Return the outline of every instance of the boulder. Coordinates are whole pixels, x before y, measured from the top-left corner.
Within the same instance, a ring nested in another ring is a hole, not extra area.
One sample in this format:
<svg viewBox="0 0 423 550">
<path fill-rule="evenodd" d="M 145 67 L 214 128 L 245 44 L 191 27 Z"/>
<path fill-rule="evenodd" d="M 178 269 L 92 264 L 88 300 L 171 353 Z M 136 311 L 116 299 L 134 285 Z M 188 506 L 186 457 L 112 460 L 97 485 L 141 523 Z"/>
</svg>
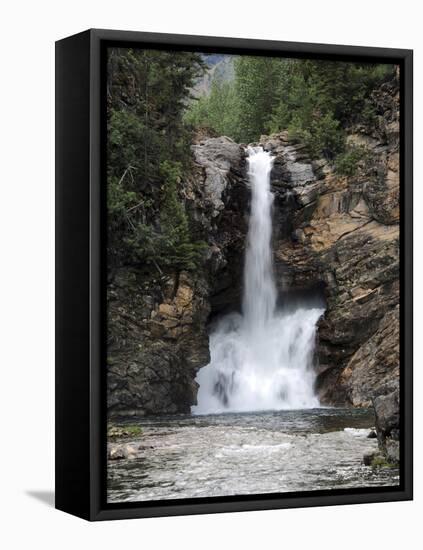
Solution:
<svg viewBox="0 0 423 550">
<path fill-rule="evenodd" d="M 376 421 L 376 428 L 379 445 L 383 452 L 388 462 L 396 464 L 399 463 L 400 451 L 400 433 L 399 428 L 400 424 L 399 411 L 399 385 L 392 392 L 385 395 L 378 396 L 374 401 L 374 406 Z"/>
<path fill-rule="evenodd" d="M 134 445 L 130 444 L 109 444 L 108 449 L 108 460 L 129 460 L 137 458 L 138 454 L 137 449 Z"/>
</svg>

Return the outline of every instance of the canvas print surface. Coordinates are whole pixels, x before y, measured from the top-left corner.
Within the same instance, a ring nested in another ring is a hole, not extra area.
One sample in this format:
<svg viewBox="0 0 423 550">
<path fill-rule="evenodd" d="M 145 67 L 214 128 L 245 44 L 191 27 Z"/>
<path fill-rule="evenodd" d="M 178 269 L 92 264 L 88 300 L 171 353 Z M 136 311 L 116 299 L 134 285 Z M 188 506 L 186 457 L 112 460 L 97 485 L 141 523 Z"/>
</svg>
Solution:
<svg viewBox="0 0 423 550">
<path fill-rule="evenodd" d="M 107 501 L 113 503 L 392 486 L 399 485 L 399 112 L 399 68 L 395 65 L 128 48 L 109 48 L 107 55 L 107 447 Z"/>
</svg>

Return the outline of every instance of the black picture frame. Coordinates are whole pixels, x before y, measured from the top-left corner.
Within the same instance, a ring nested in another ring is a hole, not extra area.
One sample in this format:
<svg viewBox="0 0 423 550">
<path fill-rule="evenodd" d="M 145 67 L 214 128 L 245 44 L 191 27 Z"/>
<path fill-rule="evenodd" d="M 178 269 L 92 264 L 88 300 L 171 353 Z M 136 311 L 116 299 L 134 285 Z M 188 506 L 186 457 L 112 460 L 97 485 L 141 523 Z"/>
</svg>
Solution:
<svg viewBox="0 0 423 550">
<path fill-rule="evenodd" d="M 331 505 L 410 500 L 412 496 L 413 405 L 412 380 L 412 146 L 412 75 L 413 55 L 411 50 L 285 42 L 91 29 L 59 41 L 56 46 L 56 385 L 56 508 L 88 520 L 101 520 Z M 106 427 L 104 358 L 105 294 L 106 279 L 105 258 L 105 79 L 105 49 L 109 45 L 188 50 L 206 52 L 282 56 L 391 63 L 400 64 L 400 199 L 401 209 L 400 232 L 401 291 L 400 388 L 401 417 L 400 486 L 392 487 L 193 499 L 115 504 L 107 504 L 105 499 Z"/>
</svg>

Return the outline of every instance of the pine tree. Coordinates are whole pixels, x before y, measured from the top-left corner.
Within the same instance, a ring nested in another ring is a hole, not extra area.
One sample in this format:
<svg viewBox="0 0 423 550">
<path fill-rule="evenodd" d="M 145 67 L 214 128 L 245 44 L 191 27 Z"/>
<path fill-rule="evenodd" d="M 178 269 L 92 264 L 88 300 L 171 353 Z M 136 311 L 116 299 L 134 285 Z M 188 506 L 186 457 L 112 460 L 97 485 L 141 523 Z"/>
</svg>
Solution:
<svg viewBox="0 0 423 550">
<path fill-rule="evenodd" d="M 158 221 L 162 187 L 166 184 L 167 175 L 163 169 L 166 162 L 179 163 L 182 169 L 190 171 L 190 154 L 191 132 L 182 119 L 195 81 L 204 71 L 204 63 L 201 56 L 195 53 L 121 48 L 114 48 L 109 51 L 107 93 L 108 120 L 107 163 L 108 191 L 107 195 L 108 211 L 108 256 L 110 265 L 135 262 L 150 263 L 163 241 L 163 236 Z M 181 218 L 182 225 L 178 226 L 178 238 L 169 234 L 169 243 L 189 244 L 189 225 Z M 172 256 L 171 246 L 167 244 L 168 258 Z M 162 261 L 169 263 L 163 254 Z"/>
</svg>

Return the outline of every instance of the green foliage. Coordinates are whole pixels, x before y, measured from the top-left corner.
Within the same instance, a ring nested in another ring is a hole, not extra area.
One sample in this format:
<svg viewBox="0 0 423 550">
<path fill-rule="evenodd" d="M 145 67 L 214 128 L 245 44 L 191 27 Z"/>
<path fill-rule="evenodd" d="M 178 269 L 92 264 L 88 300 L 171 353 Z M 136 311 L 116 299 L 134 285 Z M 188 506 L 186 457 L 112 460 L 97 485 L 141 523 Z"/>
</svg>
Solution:
<svg viewBox="0 0 423 550">
<path fill-rule="evenodd" d="M 183 205 L 178 196 L 177 187 L 181 180 L 181 167 L 180 163 L 173 163 L 169 161 L 165 161 L 161 166 L 161 171 L 165 180 L 160 211 L 160 216 L 161 234 L 158 243 L 158 248 L 156 252 L 159 262 L 163 265 L 168 265 L 190 270 L 194 270 L 201 258 L 206 244 L 200 241 L 192 242 L 190 232 L 187 214 Z"/>
<path fill-rule="evenodd" d="M 201 96 L 190 103 L 185 116 L 185 120 L 194 126 L 209 129 L 220 135 L 225 135 L 241 142 L 248 142 L 258 138 L 269 126 L 269 118 L 275 103 L 275 94 L 273 84 L 277 74 L 279 60 L 263 57 L 263 58 L 245 56 L 235 59 L 235 80 L 230 82 L 222 81 L 219 77 L 213 80 L 209 94 Z"/>
<path fill-rule="evenodd" d="M 141 427 L 137 425 L 131 425 L 117 426 L 110 423 L 107 428 L 107 435 L 108 439 L 113 441 L 120 439 L 126 439 L 139 437 L 142 435 L 143 431 Z"/>
<path fill-rule="evenodd" d="M 354 146 L 347 149 L 347 150 L 337 156 L 335 160 L 335 168 L 338 174 L 348 176 L 353 176 L 357 173 L 360 163 L 366 163 L 369 158 L 369 152 L 365 147 L 361 146 Z"/>
<path fill-rule="evenodd" d="M 154 265 L 158 271 L 167 266 L 189 269 L 193 269 L 198 255 L 198 243 L 192 243 L 188 217 L 177 192 L 182 171 L 189 172 L 191 133 L 183 119 L 185 108 L 195 81 L 204 71 L 204 64 L 200 55 L 188 52 L 171 52 L 155 50 L 116 49 L 109 50 L 107 93 L 108 120 L 107 165 L 108 186 L 107 195 L 108 217 L 108 256 L 110 266 L 126 263 L 145 263 Z"/>
<path fill-rule="evenodd" d="M 321 156 L 331 158 L 337 153 L 343 149 L 344 145 L 345 137 L 338 121 L 334 119 L 332 114 L 328 113 L 324 115 L 317 113 L 309 120 L 305 121 L 299 116 L 292 119 L 288 127 L 288 131 L 290 136 L 304 143 L 307 147 L 310 155 L 314 158 Z"/>
<path fill-rule="evenodd" d="M 118 226 L 122 217 L 124 216 L 126 211 L 135 203 L 137 196 L 134 191 L 128 191 L 123 185 L 122 179 L 118 180 L 111 176 L 108 183 L 107 204 L 109 219 L 109 223 L 111 223 Z M 131 173 L 129 168 L 127 173 Z"/>
<path fill-rule="evenodd" d="M 141 218 L 135 223 L 130 222 L 130 229 L 123 238 L 123 243 L 126 247 L 127 259 L 132 263 L 142 263 L 153 265 L 160 270 L 165 268 L 193 270 L 197 267 L 203 255 L 206 245 L 203 241 L 193 240 L 185 207 L 178 194 L 178 188 L 181 182 L 182 166 L 181 162 L 164 161 L 160 167 L 161 178 L 163 182 L 160 189 L 160 195 L 157 200 L 158 218 L 155 225 L 146 223 Z M 151 201 L 139 204 L 144 208 L 153 205 Z"/>
<path fill-rule="evenodd" d="M 235 63 L 235 93 L 239 101 L 238 118 L 236 129 L 238 139 L 247 142 L 257 139 L 262 133 L 268 129 L 270 117 L 276 103 L 276 92 L 275 83 L 277 80 L 280 60 L 274 58 L 264 57 L 243 57 L 238 58 Z"/>
<path fill-rule="evenodd" d="M 291 138 L 300 140 L 306 144 L 311 157 L 316 158 L 322 156 L 332 159 L 345 150 L 345 127 L 358 122 L 369 125 L 374 124 L 377 114 L 371 95 L 384 81 L 393 76 L 394 67 L 390 65 L 303 60 L 242 56 L 235 59 L 235 79 L 231 82 L 213 82 L 210 94 L 190 103 L 185 118 L 193 125 L 213 129 L 216 133 L 228 135 L 238 141 L 247 142 L 258 140 L 262 133 L 272 133 L 288 129 Z"/>
<path fill-rule="evenodd" d="M 371 463 L 371 467 L 374 469 L 381 468 L 394 468 L 398 467 L 398 465 L 394 463 L 389 462 L 385 457 L 381 455 L 376 455 L 373 459 Z"/>
<path fill-rule="evenodd" d="M 310 155 L 314 158 L 321 156 L 333 158 L 345 148 L 345 128 L 355 122 L 372 123 L 376 114 L 375 107 L 371 99 L 371 93 L 389 76 L 393 74 L 393 66 L 321 61 L 284 60 L 281 64 L 280 79 L 278 83 L 278 103 L 272 115 L 270 129 L 274 132 L 288 128 L 291 136 L 300 138 L 308 147 Z"/>
<path fill-rule="evenodd" d="M 233 84 L 229 82 L 224 82 L 219 79 L 214 79 L 212 83 L 209 95 L 203 95 L 191 102 L 191 103 L 185 114 L 184 118 L 187 123 L 197 128 L 201 128 L 211 130 L 218 134 L 236 138 L 237 134 L 238 106 L 239 105 Z"/>
</svg>

